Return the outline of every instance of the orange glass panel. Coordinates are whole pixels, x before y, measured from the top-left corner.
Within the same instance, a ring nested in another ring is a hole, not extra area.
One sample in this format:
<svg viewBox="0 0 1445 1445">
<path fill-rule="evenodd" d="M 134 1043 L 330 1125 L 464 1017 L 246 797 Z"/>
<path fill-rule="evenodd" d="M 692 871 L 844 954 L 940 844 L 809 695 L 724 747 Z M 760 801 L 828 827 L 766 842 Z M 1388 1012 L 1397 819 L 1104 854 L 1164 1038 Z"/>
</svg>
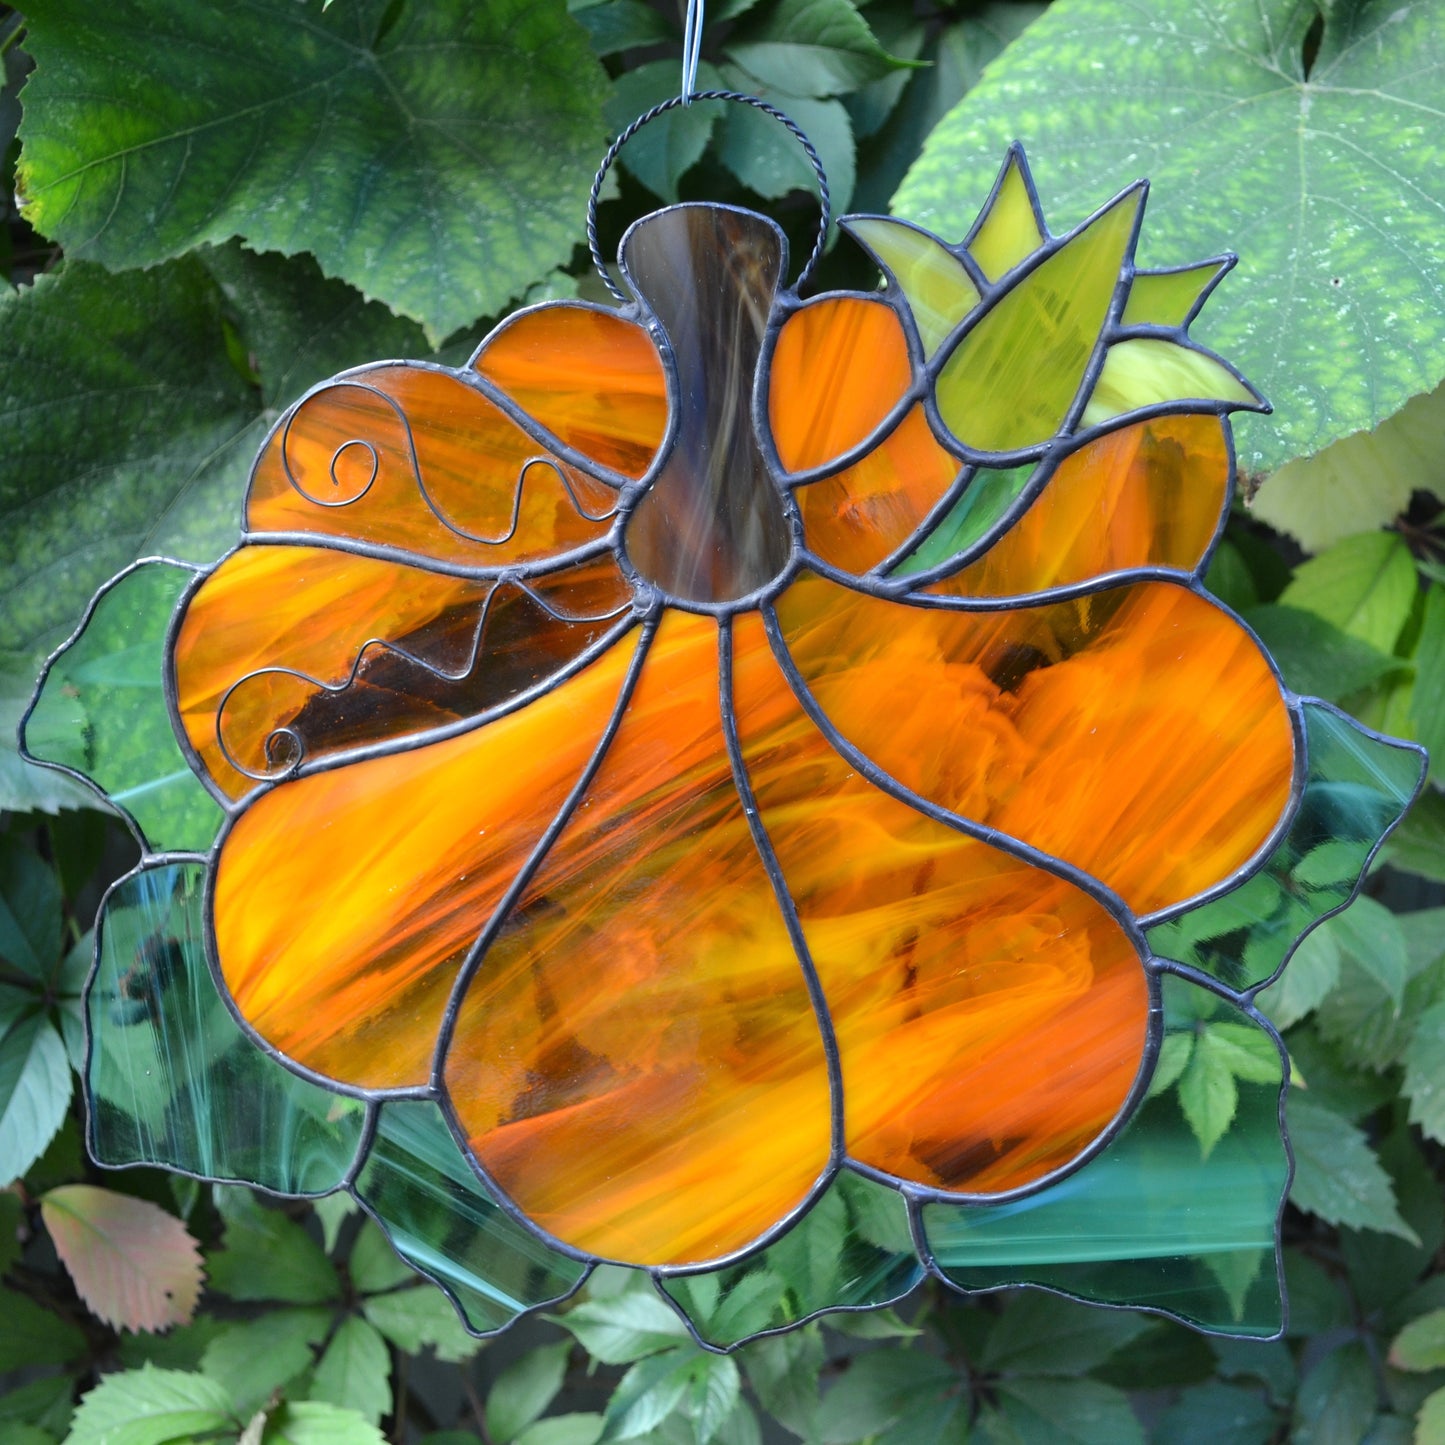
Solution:
<svg viewBox="0 0 1445 1445">
<path fill-rule="evenodd" d="M 1227 501 L 1230 458 L 1221 420 L 1214 415 L 1158 417 L 1103 436 L 1066 459 L 1020 519 L 977 561 L 926 590 L 945 594 L 1004 596 L 1024 594 L 1118 570 L 1153 565 L 1190 570 L 1199 564 L 1215 532 Z"/>
<path fill-rule="evenodd" d="M 720 723 L 715 622 L 672 612 L 663 621 L 621 728 L 591 788 L 480 965 L 462 1004 L 445 1070 L 452 1101 L 480 1162 L 518 1205 L 556 1237 L 601 1256 L 641 1263 L 698 1262 L 740 1249 L 805 1201 L 830 1159 L 830 1092 L 820 1032 L 800 967 L 737 796 Z"/>
<path fill-rule="evenodd" d="M 617 699 L 635 644 L 625 639 L 577 675 L 527 707 L 475 730 L 420 748 L 305 776 L 265 792 L 240 816 L 221 848 L 215 887 L 215 932 L 220 968 L 238 1009 L 259 1034 L 292 1060 L 350 1085 L 381 1089 L 428 1084 L 441 1020 L 459 966 L 595 750 Z"/>
<path fill-rule="evenodd" d="M 467 580 L 324 547 L 245 546 L 220 565 L 189 600 L 174 648 L 179 713 L 188 737 L 214 780 L 229 796 L 240 797 L 262 777 L 280 775 L 294 764 L 298 743 L 308 761 L 343 748 L 404 737 L 475 715 L 541 682 L 614 626 L 630 595 L 610 554 L 528 583 L 544 606 L 515 585 Z M 450 675 L 443 677 L 377 643 L 379 639 Z M 551 611 L 582 620 L 561 621 Z"/>
<path fill-rule="evenodd" d="M 904 330 L 892 308 L 883 301 L 855 297 L 823 298 L 796 311 L 782 326 L 770 365 L 769 421 L 778 455 L 786 471 L 798 471 L 820 466 L 860 443 L 893 410 L 912 380 Z"/>
<path fill-rule="evenodd" d="M 843 570 L 860 573 L 879 563 L 907 540 L 958 477 L 961 464 L 935 440 L 921 405 L 914 408 L 893 432 L 854 466 L 831 477 L 799 488 L 796 494 L 802 513 L 806 543 L 815 554 Z"/>
<path fill-rule="evenodd" d="M 562 442 L 605 466 L 630 477 L 642 477 L 664 436 L 668 414 L 666 382 L 658 351 L 644 327 L 623 318 L 577 304 L 554 303 L 523 313 L 500 326 L 484 343 L 471 364 Z"/>
<path fill-rule="evenodd" d="M 1182 901 L 1214 885 L 1252 856 L 1269 835 L 1289 801 L 1294 744 L 1288 713 L 1264 654 L 1233 617 L 1181 586 L 1156 581 L 1117 587 L 1069 602 L 970 612 L 927 610 L 870 598 L 808 576 L 782 594 L 777 611 L 790 652 L 822 708 L 841 733 L 886 772 L 929 800 L 1075 864 L 1115 889 L 1140 914 Z"/>
<path fill-rule="evenodd" d="M 447 371 L 400 365 L 384 365 L 332 382 L 299 403 L 288 427 L 279 428 L 258 459 L 248 495 L 246 522 L 253 531 L 304 531 L 393 546 L 430 558 L 485 568 L 555 555 L 605 535 L 616 499 L 611 489 L 554 459 L 478 390 Z M 515 529 L 512 518 L 520 491 L 521 503 Z"/>
<path fill-rule="evenodd" d="M 1149 996 L 1143 967 L 1127 936 L 1105 909 L 1077 887 L 928 818 L 864 781 L 826 742 L 786 686 L 755 615 L 737 618 L 734 682 L 740 741 L 760 812 L 782 868 L 826 995 L 841 1054 L 847 1144 L 851 1157 L 909 1180 L 951 1190 L 985 1194 L 1024 1186 L 1069 1163 L 1105 1130 L 1126 1100 L 1137 1075 L 1147 1038 Z"/>
</svg>

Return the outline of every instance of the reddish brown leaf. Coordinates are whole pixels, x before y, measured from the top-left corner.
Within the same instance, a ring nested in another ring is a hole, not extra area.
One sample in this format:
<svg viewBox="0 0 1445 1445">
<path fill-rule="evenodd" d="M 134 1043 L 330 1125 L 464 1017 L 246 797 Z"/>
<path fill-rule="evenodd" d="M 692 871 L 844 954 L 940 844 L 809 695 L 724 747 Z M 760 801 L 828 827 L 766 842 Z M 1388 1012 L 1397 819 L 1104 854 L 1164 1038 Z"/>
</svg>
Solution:
<svg viewBox="0 0 1445 1445">
<path fill-rule="evenodd" d="M 152 1203 L 88 1185 L 71 1185 L 50 1190 L 41 1200 L 42 1215 L 59 1255 L 69 1271 L 82 1298 L 96 1315 L 119 1328 L 156 1331 L 191 1320 L 203 1280 L 198 1246 L 180 1221 Z"/>
</svg>

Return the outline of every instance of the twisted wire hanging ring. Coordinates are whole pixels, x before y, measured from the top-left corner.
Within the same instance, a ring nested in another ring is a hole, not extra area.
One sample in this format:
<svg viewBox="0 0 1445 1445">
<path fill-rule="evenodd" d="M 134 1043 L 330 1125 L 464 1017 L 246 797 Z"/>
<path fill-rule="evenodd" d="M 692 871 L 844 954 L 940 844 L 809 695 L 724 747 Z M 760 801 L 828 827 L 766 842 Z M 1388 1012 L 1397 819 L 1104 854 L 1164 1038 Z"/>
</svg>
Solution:
<svg viewBox="0 0 1445 1445">
<path fill-rule="evenodd" d="M 630 299 L 613 279 L 603 258 L 597 236 L 597 209 L 606 175 L 622 149 L 641 129 L 663 114 L 698 101 L 718 101 L 740 103 L 762 111 L 786 127 L 803 149 L 813 169 L 818 188 L 821 214 L 817 235 L 811 252 L 800 272 L 796 285 L 799 290 L 808 282 L 823 253 L 831 220 L 830 190 L 825 169 L 814 145 L 799 125 L 783 111 L 756 96 L 729 90 L 707 90 L 680 94 L 658 104 L 632 121 L 615 139 L 601 162 L 590 191 L 587 208 L 586 231 L 589 248 L 596 270 L 612 295 L 624 304 Z"/>
</svg>

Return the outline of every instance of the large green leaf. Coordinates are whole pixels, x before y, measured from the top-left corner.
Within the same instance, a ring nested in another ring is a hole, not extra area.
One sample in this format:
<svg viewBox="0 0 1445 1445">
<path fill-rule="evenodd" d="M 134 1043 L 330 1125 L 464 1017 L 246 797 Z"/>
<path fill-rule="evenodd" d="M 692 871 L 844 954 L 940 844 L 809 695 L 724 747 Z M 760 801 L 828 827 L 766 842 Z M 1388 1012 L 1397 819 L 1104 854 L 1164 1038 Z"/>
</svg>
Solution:
<svg viewBox="0 0 1445 1445">
<path fill-rule="evenodd" d="M 1445 338 L 1437 319 L 1445 293 L 1445 229 L 1437 177 L 1445 155 L 1438 99 L 1445 85 L 1445 26 L 1435 0 L 1372 0 L 1321 7 L 1328 17 L 1312 65 L 1306 65 L 1306 36 L 1318 12 L 1311 0 L 1059 0 L 1001 59 L 939 126 L 894 200 L 894 210 L 952 238 L 962 238 L 986 195 L 1008 142 L 1025 142 L 1054 230 L 1066 229 L 1140 174 L 1156 183 L 1140 246 L 1145 266 L 1180 264 L 1226 250 L 1238 250 L 1243 262 L 1211 301 L 1197 329 L 1201 339 L 1228 357 L 1275 403 L 1273 418 L 1250 418 L 1238 428 L 1243 462 L 1265 471 L 1381 421 L 1445 376 Z"/>
<path fill-rule="evenodd" d="M 198 245 L 240 236 L 257 249 L 315 254 L 323 270 L 423 323 L 437 338 L 500 308 L 571 253 L 602 134 L 603 73 L 561 0 L 427 0 L 356 0 L 326 9 L 316 0 L 251 0 L 221 8 L 172 0 L 122 0 L 99 7 L 82 0 L 37 0 L 25 8 L 37 70 L 25 93 L 20 183 L 30 224 L 65 246 L 69 255 L 121 268 L 172 258 Z"/>
<path fill-rule="evenodd" d="M 234 245 L 117 278 L 96 266 L 73 262 L 0 302 L 0 567 L 0 692 L 27 695 L 44 656 L 72 632 L 97 588 L 138 557 L 162 554 L 209 563 L 235 539 L 247 469 L 269 425 L 307 386 L 341 369 L 381 356 L 429 356 L 423 332 L 339 282 L 325 281 L 311 261 L 251 254 Z M 12 725 L 0 736 L 0 760 L 13 752 Z M 7 786 L 0 804 L 26 806 L 26 798 Z M 238 368 L 228 349 L 250 358 Z M 25 776 L 54 777 L 32 767 Z"/>
<path fill-rule="evenodd" d="M 116 279 L 94 265 L 73 264 L 0 301 L 0 422 L 7 442 L 0 457 L 0 667 L 33 675 L 43 654 L 72 631 L 96 587 L 139 556 L 165 551 L 211 561 L 237 531 L 246 457 L 232 445 L 260 410 L 252 389 L 225 356 L 221 293 L 198 260 L 189 260 Z"/>
</svg>

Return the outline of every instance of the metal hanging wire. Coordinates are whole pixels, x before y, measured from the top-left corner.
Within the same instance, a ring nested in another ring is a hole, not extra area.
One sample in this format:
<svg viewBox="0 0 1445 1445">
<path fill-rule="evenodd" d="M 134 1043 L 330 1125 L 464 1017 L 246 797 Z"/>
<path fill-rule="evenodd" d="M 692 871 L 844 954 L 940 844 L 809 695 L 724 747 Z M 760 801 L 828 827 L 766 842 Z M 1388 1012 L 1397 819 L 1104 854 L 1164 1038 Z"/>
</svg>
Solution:
<svg viewBox="0 0 1445 1445">
<path fill-rule="evenodd" d="M 689 106 L 695 94 L 704 25 L 704 0 L 688 0 L 684 26 L 680 99 L 683 106 Z"/>
</svg>

